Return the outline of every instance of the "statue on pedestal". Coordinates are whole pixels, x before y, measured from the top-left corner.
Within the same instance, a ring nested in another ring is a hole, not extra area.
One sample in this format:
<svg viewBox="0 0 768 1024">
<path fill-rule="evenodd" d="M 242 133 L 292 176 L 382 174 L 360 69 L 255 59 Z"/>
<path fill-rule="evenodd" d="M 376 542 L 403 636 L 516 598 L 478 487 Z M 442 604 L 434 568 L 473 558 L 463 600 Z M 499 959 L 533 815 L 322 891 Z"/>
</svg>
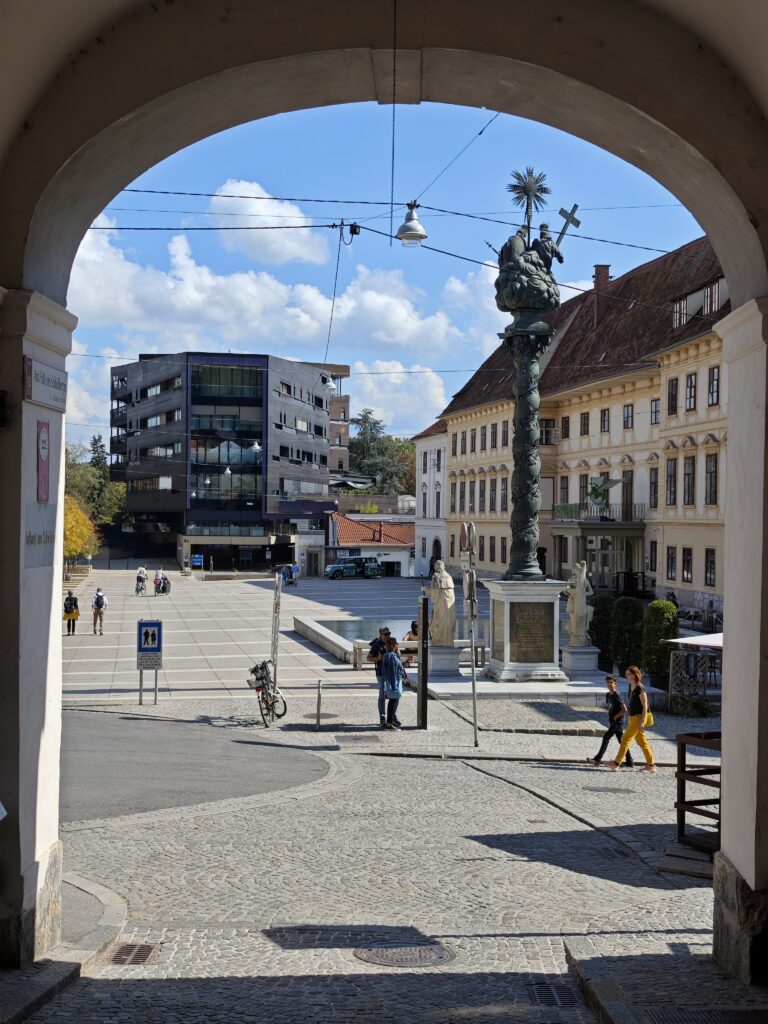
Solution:
<svg viewBox="0 0 768 1024">
<path fill-rule="evenodd" d="M 569 617 L 568 631 L 570 636 L 569 647 L 588 647 L 591 643 L 588 632 L 594 609 L 588 604 L 587 598 L 593 594 L 593 590 L 587 575 L 587 566 L 585 561 L 581 561 L 574 564 L 568 585 L 563 592 L 568 594 L 567 610 Z"/>
<path fill-rule="evenodd" d="M 432 615 L 429 627 L 429 637 L 431 646 L 452 647 L 455 638 L 456 622 L 455 592 L 453 579 L 446 570 L 443 560 L 438 559 L 435 563 L 431 584 Z"/>
</svg>

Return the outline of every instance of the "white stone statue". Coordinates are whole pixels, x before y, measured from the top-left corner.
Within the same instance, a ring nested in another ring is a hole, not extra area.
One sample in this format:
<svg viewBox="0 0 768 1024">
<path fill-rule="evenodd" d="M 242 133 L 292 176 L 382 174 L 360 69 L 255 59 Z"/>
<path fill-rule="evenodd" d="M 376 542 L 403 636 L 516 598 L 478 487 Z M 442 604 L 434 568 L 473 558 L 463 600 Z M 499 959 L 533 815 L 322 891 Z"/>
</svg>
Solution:
<svg viewBox="0 0 768 1024">
<path fill-rule="evenodd" d="M 564 592 L 568 594 L 567 610 L 570 618 L 568 629 L 570 636 L 569 647 L 586 647 L 591 645 L 588 633 L 589 626 L 593 615 L 593 608 L 587 603 L 587 598 L 593 594 L 593 589 L 587 577 L 587 567 L 585 561 L 579 561 L 573 567 L 569 582 Z"/>
<path fill-rule="evenodd" d="M 431 583 L 432 616 L 430 621 L 429 634 L 430 643 L 434 646 L 452 647 L 455 638 L 456 616 L 454 583 L 442 560 L 436 560 Z"/>
</svg>

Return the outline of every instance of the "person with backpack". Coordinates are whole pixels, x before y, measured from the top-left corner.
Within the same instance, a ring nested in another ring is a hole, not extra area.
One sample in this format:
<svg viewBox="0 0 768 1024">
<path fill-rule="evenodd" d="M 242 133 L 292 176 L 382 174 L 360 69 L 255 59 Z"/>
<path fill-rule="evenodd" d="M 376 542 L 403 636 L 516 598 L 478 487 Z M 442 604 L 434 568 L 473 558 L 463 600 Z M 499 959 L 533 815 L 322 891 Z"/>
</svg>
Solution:
<svg viewBox="0 0 768 1024">
<path fill-rule="evenodd" d="M 99 635 L 103 635 L 103 624 L 105 611 L 108 606 L 108 600 L 101 587 L 97 587 L 96 591 L 92 599 L 93 623 L 93 634 L 97 635 L 97 625 Z"/>
<path fill-rule="evenodd" d="M 68 590 L 67 595 L 64 600 L 63 611 L 63 615 L 64 619 L 67 623 L 67 635 L 74 635 L 76 631 L 76 624 L 79 617 L 79 611 L 78 600 L 72 590 Z"/>
<path fill-rule="evenodd" d="M 384 729 L 386 725 L 386 699 L 382 674 L 382 665 L 384 656 L 387 651 L 387 644 L 391 635 L 388 627 L 382 626 L 379 630 L 379 635 L 370 643 L 367 661 L 374 663 L 376 677 L 378 688 L 378 707 L 380 728 Z"/>
</svg>

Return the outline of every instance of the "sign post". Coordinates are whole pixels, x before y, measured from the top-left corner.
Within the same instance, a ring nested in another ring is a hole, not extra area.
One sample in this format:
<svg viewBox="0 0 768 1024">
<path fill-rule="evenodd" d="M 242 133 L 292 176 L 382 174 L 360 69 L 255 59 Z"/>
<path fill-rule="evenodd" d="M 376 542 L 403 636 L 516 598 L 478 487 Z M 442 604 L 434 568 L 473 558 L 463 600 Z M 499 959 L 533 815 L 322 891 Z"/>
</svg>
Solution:
<svg viewBox="0 0 768 1024">
<path fill-rule="evenodd" d="M 271 659 L 273 666 L 272 675 L 275 686 L 277 686 L 278 672 L 278 668 L 280 617 L 280 612 L 282 585 L 282 571 L 276 571 L 274 575 L 275 586 L 273 598 L 272 628 L 271 643 Z"/>
<path fill-rule="evenodd" d="M 465 609 L 469 610 L 470 632 L 471 667 L 474 746 L 479 747 L 477 711 L 475 635 L 475 623 L 478 607 L 476 585 L 476 574 L 473 567 L 476 541 L 476 530 L 473 522 L 462 523 L 460 534 L 461 564 L 463 571 L 463 592 Z"/>
<path fill-rule="evenodd" d="M 154 671 L 154 705 L 158 704 L 158 672 L 162 667 L 162 620 L 137 620 L 137 668 L 139 672 L 139 703 L 143 705 L 143 675 L 145 670 Z"/>
<path fill-rule="evenodd" d="M 418 600 L 418 658 L 417 691 L 417 728 L 427 730 L 428 726 L 428 648 L 429 614 L 428 610 L 429 598 L 423 593 Z"/>
</svg>

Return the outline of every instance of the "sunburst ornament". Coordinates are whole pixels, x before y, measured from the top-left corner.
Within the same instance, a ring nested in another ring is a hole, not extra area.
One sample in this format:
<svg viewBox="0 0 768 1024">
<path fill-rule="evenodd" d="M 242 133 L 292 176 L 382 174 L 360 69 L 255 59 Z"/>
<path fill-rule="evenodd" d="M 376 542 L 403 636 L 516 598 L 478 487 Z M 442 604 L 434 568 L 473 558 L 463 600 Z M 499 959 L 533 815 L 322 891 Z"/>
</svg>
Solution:
<svg viewBox="0 0 768 1024">
<path fill-rule="evenodd" d="M 512 171 L 512 182 L 506 186 L 508 192 L 512 194 L 514 205 L 525 209 L 525 223 L 527 230 L 527 243 L 530 247 L 531 239 L 531 225 L 534 212 L 538 212 L 546 206 L 546 196 L 551 195 L 551 190 L 546 184 L 546 173 L 537 173 L 529 165 L 524 172 Z"/>
</svg>

